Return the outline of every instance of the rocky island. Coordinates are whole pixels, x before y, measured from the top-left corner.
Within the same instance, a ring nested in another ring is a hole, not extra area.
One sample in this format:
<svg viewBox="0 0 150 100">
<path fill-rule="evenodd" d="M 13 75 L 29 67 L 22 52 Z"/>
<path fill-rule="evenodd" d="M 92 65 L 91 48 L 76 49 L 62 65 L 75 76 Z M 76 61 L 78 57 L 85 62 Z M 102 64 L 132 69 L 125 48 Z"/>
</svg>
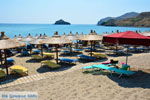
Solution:
<svg viewBox="0 0 150 100">
<path fill-rule="evenodd" d="M 65 21 L 61 19 L 57 21 L 53 24 L 56 25 L 70 25 L 71 23 Z"/>
</svg>

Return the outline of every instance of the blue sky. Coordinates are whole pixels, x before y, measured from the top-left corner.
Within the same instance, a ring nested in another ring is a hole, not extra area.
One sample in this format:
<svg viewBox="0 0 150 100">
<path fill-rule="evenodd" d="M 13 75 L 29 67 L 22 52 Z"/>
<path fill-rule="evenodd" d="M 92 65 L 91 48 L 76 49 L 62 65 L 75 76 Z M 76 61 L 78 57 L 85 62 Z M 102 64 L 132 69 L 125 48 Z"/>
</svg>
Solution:
<svg viewBox="0 0 150 100">
<path fill-rule="evenodd" d="M 125 13 L 130 12 L 142 12 L 149 11 L 150 9 L 150 0 L 0 0 L 0 23 L 53 23 L 57 20 L 59 19 L 63 19 L 72 23 L 73 24 L 96 24 L 99 19 L 110 16 L 116 17 L 114 16 L 119 16 Z"/>
</svg>

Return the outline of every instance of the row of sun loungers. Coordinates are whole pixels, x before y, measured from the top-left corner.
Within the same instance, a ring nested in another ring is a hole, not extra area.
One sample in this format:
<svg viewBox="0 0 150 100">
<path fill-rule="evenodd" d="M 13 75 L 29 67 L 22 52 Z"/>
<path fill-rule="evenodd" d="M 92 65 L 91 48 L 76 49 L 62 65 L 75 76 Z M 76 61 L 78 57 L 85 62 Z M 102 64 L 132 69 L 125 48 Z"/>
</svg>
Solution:
<svg viewBox="0 0 150 100">
<path fill-rule="evenodd" d="M 121 68 L 111 67 L 110 68 L 109 64 L 98 64 L 100 65 L 95 65 L 82 67 L 82 69 L 96 69 L 94 68 L 98 69 L 107 70 L 111 72 L 111 73 L 114 72 L 118 74 L 120 74 L 119 78 L 120 77 L 123 75 L 127 75 L 127 76 L 135 74 L 135 72 L 133 71 L 127 70 L 131 67 L 129 65 L 123 64 Z"/>
<path fill-rule="evenodd" d="M 72 63 L 76 63 L 78 60 L 79 59 L 75 59 L 63 58 L 59 58 L 60 63 L 61 62 L 70 63 L 68 64 Z"/>
<path fill-rule="evenodd" d="M 44 65 L 45 65 L 51 68 L 55 69 L 56 68 L 60 68 L 61 66 L 60 65 L 50 61 L 51 60 L 44 60 L 46 61 L 41 61 L 41 66 Z"/>
<path fill-rule="evenodd" d="M 93 57 L 81 54 L 82 55 L 78 55 L 79 58 L 83 60 L 87 60 L 90 61 L 88 60 L 92 61 L 96 60 L 96 57 Z"/>
<path fill-rule="evenodd" d="M 18 74 L 22 76 L 24 76 L 28 75 L 28 69 L 25 67 L 18 65 L 12 65 L 14 66 L 9 67 L 11 75 L 12 74 Z M 0 69 L 0 78 L 2 78 L 6 77 L 6 75 L 5 71 L 2 70 L 4 69 Z"/>
</svg>

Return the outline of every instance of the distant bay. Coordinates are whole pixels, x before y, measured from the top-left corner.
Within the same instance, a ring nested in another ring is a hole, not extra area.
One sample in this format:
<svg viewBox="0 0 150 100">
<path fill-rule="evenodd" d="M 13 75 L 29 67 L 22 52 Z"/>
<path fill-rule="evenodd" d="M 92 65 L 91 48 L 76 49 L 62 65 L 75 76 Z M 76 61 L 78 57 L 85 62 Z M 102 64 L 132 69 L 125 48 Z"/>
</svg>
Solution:
<svg viewBox="0 0 150 100">
<path fill-rule="evenodd" d="M 37 33 L 38 35 L 40 34 L 44 34 L 44 33 L 48 35 L 48 36 L 52 36 L 55 31 L 58 31 L 61 36 L 64 33 L 68 34 L 71 30 L 73 34 L 74 33 L 78 32 L 79 34 L 83 32 L 85 34 L 87 34 L 91 31 L 89 30 L 94 30 L 99 34 L 104 34 L 102 33 L 107 32 L 111 33 L 112 31 L 116 32 L 116 30 L 123 31 L 127 31 L 129 30 L 134 31 L 138 30 L 138 31 L 140 30 L 141 32 L 146 31 L 150 31 L 150 28 L 132 27 L 114 27 L 104 26 L 100 26 L 88 24 L 82 24 L 66 25 L 60 25 L 44 24 L 0 24 L 0 32 L 2 31 L 6 32 L 7 36 L 8 36 L 12 38 L 15 36 L 13 35 L 17 35 L 22 34 L 20 35 L 25 36 L 29 33 L 31 33 L 34 37 Z"/>
</svg>

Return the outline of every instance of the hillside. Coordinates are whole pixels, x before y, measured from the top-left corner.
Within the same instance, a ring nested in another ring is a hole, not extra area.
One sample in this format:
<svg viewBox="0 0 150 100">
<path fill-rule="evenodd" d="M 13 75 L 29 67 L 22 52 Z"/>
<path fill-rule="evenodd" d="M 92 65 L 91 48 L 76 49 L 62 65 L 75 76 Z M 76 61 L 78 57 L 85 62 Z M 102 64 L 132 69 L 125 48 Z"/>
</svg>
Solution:
<svg viewBox="0 0 150 100">
<path fill-rule="evenodd" d="M 150 27 L 150 12 L 142 12 L 144 13 L 140 13 L 137 17 L 128 18 L 120 20 L 117 20 L 113 19 L 112 21 L 112 19 L 107 21 L 107 22 L 102 23 L 101 25 L 108 26 L 126 26 L 141 27 Z"/>
<path fill-rule="evenodd" d="M 108 17 L 104 18 L 99 21 L 98 21 L 97 25 L 101 25 L 105 22 L 109 21 L 110 22 L 109 20 L 113 20 L 111 21 L 118 20 L 122 20 L 123 19 L 135 17 L 139 15 L 139 13 L 133 12 L 128 12 L 130 13 L 126 13 L 120 16 L 116 17 Z M 113 26 L 112 24 L 111 26 Z"/>
</svg>

